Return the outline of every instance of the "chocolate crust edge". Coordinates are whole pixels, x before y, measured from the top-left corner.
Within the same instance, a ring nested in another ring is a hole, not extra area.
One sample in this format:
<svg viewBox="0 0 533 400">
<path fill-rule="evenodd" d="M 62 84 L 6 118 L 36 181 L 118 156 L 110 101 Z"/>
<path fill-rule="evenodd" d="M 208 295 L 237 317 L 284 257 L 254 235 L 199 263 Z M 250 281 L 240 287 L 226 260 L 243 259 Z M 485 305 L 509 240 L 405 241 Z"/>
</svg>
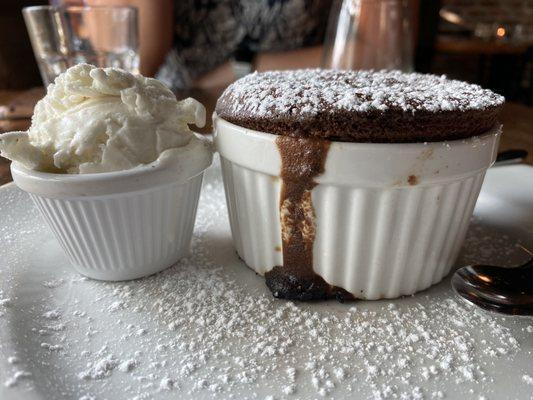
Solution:
<svg viewBox="0 0 533 400">
<path fill-rule="evenodd" d="M 503 105 L 492 106 L 481 110 L 477 109 L 462 111 L 454 110 L 434 113 L 425 111 L 419 111 L 415 113 L 409 113 L 399 110 L 389 110 L 385 112 L 371 112 L 363 114 L 345 113 L 340 112 L 334 113 L 322 112 L 303 120 L 297 120 L 288 115 L 278 115 L 266 117 L 257 117 L 243 114 L 235 115 L 229 113 L 223 103 L 219 101 L 216 111 L 219 117 L 233 124 L 249 129 L 284 136 L 307 138 L 318 138 L 342 142 L 391 143 L 402 143 L 433 142 L 463 139 L 482 134 L 498 123 L 498 117 Z"/>
</svg>

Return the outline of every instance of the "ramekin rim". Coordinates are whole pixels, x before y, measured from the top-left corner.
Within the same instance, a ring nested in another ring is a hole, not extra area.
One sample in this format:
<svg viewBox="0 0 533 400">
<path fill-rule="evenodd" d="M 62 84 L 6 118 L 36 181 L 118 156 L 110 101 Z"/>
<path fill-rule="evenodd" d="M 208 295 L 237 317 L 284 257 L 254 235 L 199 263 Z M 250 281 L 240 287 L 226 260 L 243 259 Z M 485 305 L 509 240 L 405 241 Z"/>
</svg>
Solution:
<svg viewBox="0 0 533 400">
<path fill-rule="evenodd" d="M 40 171 L 27 168 L 15 161 L 12 162 L 10 168 L 19 174 L 21 174 L 30 179 L 71 183 L 90 182 L 88 183 L 101 182 L 106 182 L 118 179 L 125 179 L 142 176 L 148 173 L 156 173 L 168 169 L 172 169 L 175 165 L 179 163 L 178 159 L 162 162 L 159 158 L 148 164 L 143 164 L 129 169 L 104 172 L 77 174 L 57 173 Z M 183 179 L 185 181 L 193 178 L 207 169 L 212 164 L 212 153 L 209 161 L 204 164 L 201 168 L 195 169 Z"/>
<path fill-rule="evenodd" d="M 204 173 L 211 163 L 209 162 L 200 167 L 193 169 L 188 174 L 179 176 L 172 171 L 176 163 L 172 163 L 164 168 L 144 168 L 129 174 L 114 174 L 104 179 L 99 179 L 98 174 L 93 174 L 89 177 L 84 177 L 72 174 L 64 177 L 68 174 L 56 174 L 44 173 L 27 169 L 17 163 L 12 163 L 11 168 L 14 183 L 22 190 L 31 194 L 47 198 L 53 198 L 68 199 L 115 196 L 147 191 L 175 184 L 181 185 L 186 184 Z"/>
<path fill-rule="evenodd" d="M 81 197 L 87 198 L 138 192 L 146 190 L 154 190 L 159 187 L 176 184 L 185 184 L 199 176 L 212 164 L 213 154 L 210 148 L 207 154 L 196 160 L 191 159 L 187 154 L 182 157 L 162 157 L 151 163 L 120 171 L 84 174 L 61 174 L 31 170 L 16 162 L 11 163 L 11 170 L 14 181 L 19 188 L 31 194 L 51 198 L 63 198 L 67 199 Z"/>
<path fill-rule="evenodd" d="M 11 170 L 20 175 L 21 174 L 27 178 L 33 180 L 61 182 L 66 184 L 71 183 L 86 183 L 109 182 L 115 180 L 119 180 L 139 177 L 151 172 L 156 173 L 172 167 L 175 163 L 153 167 L 149 167 L 152 163 L 139 166 L 131 169 L 108 172 L 80 174 L 67 174 L 53 173 L 38 171 L 27 168 L 16 162 L 11 162 Z M 205 171 L 211 164 L 209 164 L 197 170 L 195 169 L 192 173 L 187 175 L 181 180 L 186 181 L 192 179 Z M 131 172 L 133 173 L 127 174 L 124 172 Z"/>
<path fill-rule="evenodd" d="M 16 169 L 17 172 L 21 172 L 28 176 L 44 180 L 67 181 L 75 182 L 84 181 L 100 181 L 142 175 L 150 171 L 157 171 L 171 167 L 172 163 L 156 165 L 159 161 L 157 160 L 148 164 L 143 164 L 136 167 L 124 170 L 119 170 L 107 172 L 90 173 L 78 174 L 58 173 L 40 171 L 27 168 L 15 161 L 12 162 L 11 168 Z"/>
</svg>

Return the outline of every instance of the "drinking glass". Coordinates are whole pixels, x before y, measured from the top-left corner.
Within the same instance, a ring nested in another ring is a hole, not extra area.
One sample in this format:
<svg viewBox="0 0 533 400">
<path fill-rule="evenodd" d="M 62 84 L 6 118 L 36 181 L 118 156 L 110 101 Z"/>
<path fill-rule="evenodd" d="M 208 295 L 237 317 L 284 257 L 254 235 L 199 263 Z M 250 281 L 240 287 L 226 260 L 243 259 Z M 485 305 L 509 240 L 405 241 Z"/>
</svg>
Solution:
<svg viewBox="0 0 533 400">
<path fill-rule="evenodd" d="M 341 69 L 399 69 L 405 71 L 413 71 L 413 27 L 411 9 L 409 5 L 409 0 L 336 0 L 333 5 L 325 40 L 322 66 L 326 68 Z"/>
<path fill-rule="evenodd" d="M 23 14 L 36 60 L 45 86 L 51 83 L 61 73 L 71 66 L 80 63 L 89 63 L 101 67 L 118 67 L 134 73 L 138 73 L 139 64 L 138 43 L 138 14 L 136 8 L 130 7 L 97 6 L 93 7 L 79 6 L 58 7 L 52 6 L 36 6 L 23 8 Z"/>
</svg>

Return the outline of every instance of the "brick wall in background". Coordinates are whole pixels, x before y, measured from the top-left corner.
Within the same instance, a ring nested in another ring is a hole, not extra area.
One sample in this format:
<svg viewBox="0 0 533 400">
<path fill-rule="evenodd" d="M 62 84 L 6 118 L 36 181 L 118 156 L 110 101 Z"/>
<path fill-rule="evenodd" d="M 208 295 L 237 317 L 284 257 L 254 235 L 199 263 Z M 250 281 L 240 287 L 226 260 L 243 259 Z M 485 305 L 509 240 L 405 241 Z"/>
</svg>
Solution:
<svg viewBox="0 0 533 400">
<path fill-rule="evenodd" d="M 434 53 L 431 62 L 430 71 L 439 74 L 443 73 L 453 78 L 475 82 L 505 95 L 508 100 L 533 105 L 533 0 L 440 0 L 440 16 L 437 33 L 437 38 L 444 40 L 462 42 L 455 50 Z M 493 43 L 497 51 L 486 51 L 486 43 Z"/>
<path fill-rule="evenodd" d="M 455 14 L 462 18 L 464 22 L 463 28 L 473 32 L 477 29 L 483 30 L 492 25 L 505 27 L 507 35 L 514 36 L 522 40 L 533 39 L 533 0 L 441 0 L 442 8 Z M 457 30 L 462 28 L 449 23 L 443 22 L 440 31 Z"/>
</svg>

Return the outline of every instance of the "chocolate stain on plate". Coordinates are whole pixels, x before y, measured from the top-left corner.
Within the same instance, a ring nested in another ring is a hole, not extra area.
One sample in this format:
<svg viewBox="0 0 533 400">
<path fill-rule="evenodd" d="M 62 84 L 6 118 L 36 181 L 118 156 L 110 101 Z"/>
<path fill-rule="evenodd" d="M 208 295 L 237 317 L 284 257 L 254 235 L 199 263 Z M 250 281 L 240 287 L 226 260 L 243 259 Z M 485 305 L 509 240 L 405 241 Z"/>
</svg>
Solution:
<svg viewBox="0 0 533 400">
<path fill-rule="evenodd" d="M 282 185 L 279 205 L 281 219 L 282 241 L 283 265 L 275 267 L 265 274 L 266 283 L 275 297 L 300 300 L 314 300 L 335 298 L 341 301 L 355 298 L 352 294 L 343 289 L 329 284 L 313 270 L 313 246 L 316 234 L 315 213 L 310 192 L 316 185 L 314 178 L 323 173 L 330 144 L 327 140 L 277 136 L 276 143 L 282 160 L 281 171 Z"/>
</svg>

